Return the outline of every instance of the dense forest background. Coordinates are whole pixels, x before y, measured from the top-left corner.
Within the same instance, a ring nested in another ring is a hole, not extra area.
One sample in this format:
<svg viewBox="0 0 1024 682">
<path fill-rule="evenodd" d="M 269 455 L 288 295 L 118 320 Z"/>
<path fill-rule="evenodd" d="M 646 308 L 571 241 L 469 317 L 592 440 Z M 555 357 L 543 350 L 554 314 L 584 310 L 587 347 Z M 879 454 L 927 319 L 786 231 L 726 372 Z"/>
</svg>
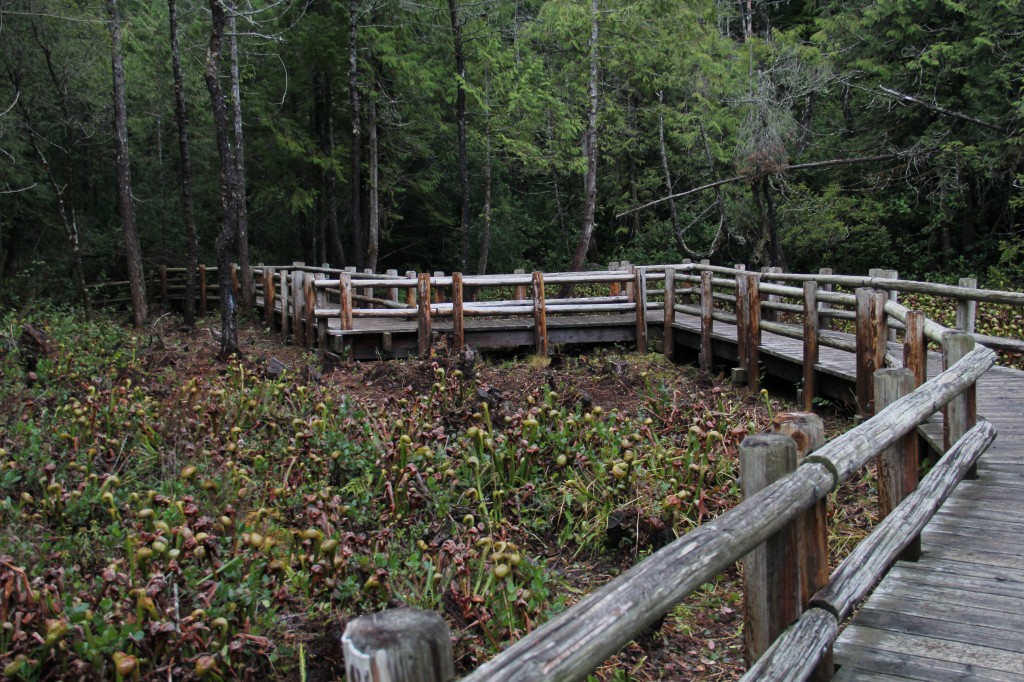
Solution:
<svg viewBox="0 0 1024 682">
<path fill-rule="evenodd" d="M 586 0 L 497 0 L 414 3 L 406 0 L 119 0 L 0 0 L 0 281 L 8 302 L 42 291 L 75 294 L 70 282 L 125 278 L 125 215 L 133 212 L 144 264 L 185 265 L 193 245 L 200 261 L 213 263 L 217 243 L 236 254 L 246 245 L 251 263 L 326 262 L 338 266 L 479 272 L 529 268 L 562 269 L 626 258 L 634 262 L 674 262 L 685 257 L 856 273 L 881 265 L 918 278 L 976 274 L 1020 285 L 1024 247 L 1021 237 L 1024 9 L 1018 0 L 963 4 L 949 0 L 900 0 L 888 2 Z M 123 69 L 127 160 L 119 156 L 117 62 Z"/>
</svg>

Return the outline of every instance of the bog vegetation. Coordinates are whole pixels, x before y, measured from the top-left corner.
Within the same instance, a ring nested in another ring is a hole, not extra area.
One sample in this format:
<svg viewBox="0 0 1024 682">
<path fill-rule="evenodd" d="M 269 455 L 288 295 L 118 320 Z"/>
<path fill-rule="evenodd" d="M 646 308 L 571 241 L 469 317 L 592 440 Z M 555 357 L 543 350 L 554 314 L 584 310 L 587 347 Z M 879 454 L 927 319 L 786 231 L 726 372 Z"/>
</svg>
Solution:
<svg viewBox="0 0 1024 682">
<path fill-rule="evenodd" d="M 775 406 L 762 394 L 738 394 L 646 357 L 621 363 L 603 355 L 571 359 L 560 369 L 467 365 L 457 357 L 361 370 L 349 365 L 321 375 L 297 354 L 293 369 L 271 378 L 260 355 L 213 364 L 209 339 L 165 331 L 131 332 L 105 319 L 87 322 L 76 312 L 47 308 L 43 327 L 55 346 L 47 356 L 32 358 L 17 345 L 22 319 L 5 316 L 0 361 L 0 534 L 0 668 L 5 678 L 204 679 L 298 679 L 299 673 L 329 676 L 337 663 L 337 632 L 344 619 L 399 603 L 442 611 L 454 627 L 459 665 L 470 668 L 611 574 L 736 501 L 735 449 L 745 433 L 764 429 Z M 708 633 L 691 620 L 675 632 L 692 636 L 707 666 L 735 665 L 736 590 L 712 588 Z M 622 365 L 626 375 L 601 374 L 601 367 Z M 600 404 L 635 394 L 621 409 Z M 348 388 L 331 379 L 357 374 Z M 376 380 L 387 390 L 365 393 Z M 35 363 L 27 385 L 25 361 Z"/>
</svg>

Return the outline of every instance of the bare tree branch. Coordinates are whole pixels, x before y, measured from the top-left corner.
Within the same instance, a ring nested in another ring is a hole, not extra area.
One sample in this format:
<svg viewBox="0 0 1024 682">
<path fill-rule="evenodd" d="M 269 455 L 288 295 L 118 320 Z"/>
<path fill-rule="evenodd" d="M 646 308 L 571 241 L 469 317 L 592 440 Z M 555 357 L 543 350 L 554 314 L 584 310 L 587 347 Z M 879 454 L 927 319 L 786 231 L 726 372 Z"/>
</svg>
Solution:
<svg viewBox="0 0 1024 682">
<path fill-rule="evenodd" d="M 879 86 L 881 91 L 890 96 L 901 101 L 918 105 L 941 115 L 959 119 L 1006 135 L 1012 135 L 1014 131 L 998 125 L 990 123 L 964 113 L 955 111 L 930 103 L 909 95 L 884 86 Z"/>
</svg>

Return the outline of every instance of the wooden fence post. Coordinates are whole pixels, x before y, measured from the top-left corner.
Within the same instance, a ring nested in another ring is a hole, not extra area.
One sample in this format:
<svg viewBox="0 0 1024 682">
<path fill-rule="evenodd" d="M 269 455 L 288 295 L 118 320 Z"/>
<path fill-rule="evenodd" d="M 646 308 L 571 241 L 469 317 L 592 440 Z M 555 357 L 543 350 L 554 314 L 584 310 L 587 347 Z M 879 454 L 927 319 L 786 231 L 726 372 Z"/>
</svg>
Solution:
<svg viewBox="0 0 1024 682">
<path fill-rule="evenodd" d="M 668 266 L 665 270 L 665 289 L 663 323 L 663 342 L 662 346 L 663 354 L 670 360 L 674 360 L 674 332 L 676 287 L 675 274 L 675 269 Z"/>
<path fill-rule="evenodd" d="M 392 302 L 397 303 L 399 299 L 399 292 L 397 287 L 389 287 L 387 290 L 387 296 L 388 300 Z M 397 277 L 398 273 L 397 269 L 387 269 L 386 274 L 392 277 Z"/>
<path fill-rule="evenodd" d="M 647 284 L 646 271 L 641 269 L 636 269 L 634 275 L 634 285 L 636 309 L 636 321 L 635 319 L 637 352 L 645 355 L 648 351 L 647 300 Z"/>
<path fill-rule="evenodd" d="M 621 261 L 621 269 L 631 276 L 626 285 L 626 294 L 629 302 L 634 302 L 636 293 L 634 286 L 633 276 L 636 270 L 635 266 L 626 261 Z"/>
<path fill-rule="evenodd" d="M 972 385 L 944 407 L 944 447 L 946 451 L 976 424 L 976 386 Z M 966 332 L 956 331 L 943 333 L 942 340 L 943 368 L 948 369 L 976 347 L 973 335 Z M 976 478 L 976 467 L 972 467 L 967 478 Z"/>
<path fill-rule="evenodd" d="M 300 345 L 304 336 L 303 322 L 304 318 L 304 285 L 306 274 L 304 271 L 294 271 L 291 286 L 292 309 L 291 324 L 293 342 Z"/>
<path fill-rule="evenodd" d="M 761 341 L 761 330 L 760 326 L 761 312 L 759 282 L 759 274 L 750 274 L 747 278 L 747 290 L 748 318 L 746 330 L 748 355 L 747 362 L 747 385 L 752 390 L 756 390 L 760 387 L 759 364 L 759 356 Z"/>
<path fill-rule="evenodd" d="M 442 617 L 435 612 L 403 608 L 388 610 L 359 617 L 349 622 L 342 637 L 346 679 L 352 682 L 449 682 L 455 678 L 455 673 L 450 630 Z"/>
<path fill-rule="evenodd" d="M 432 329 L 431 310 L 431 285 L 429 273 L 421 273 L 418 275 L 417 290 L 418 316 L 418 353 L 421 358 L 427 358 L 430 350 Z"/>
<path fill-rule="evenodd" d="M 527 290 L 525 285 L 515 285 L 515 300 L 520 301 L 526 300 L 527 296 Z M 522 268 L 518 268 L 514 270 L 514 275 L 524 275 L 526 271 Z"/>
<path fill-rule="evenodd" d="M 956 329 L 971 333 L 975 333 L 975 326 L 977 302 L 973 300 L 958 299 L 957 303 L 956 320 Z M 977 278 L 960 278 L 958 286 L 976 289 L 978 284 Z"/>
<path fill-rule="evenodd" d="M 464 317 L 463 304 L 463 277 L 461 272 L 453 272 L 451 289 L 453 324 L 453 336 L 454 350 L 461 351 L 465 345 Z"/>
<path fill-rule="evenodd" d="M 699 364 L 701 371 L 710 373 L 713 363 L 712 336 L 714 322 L 713 317 L 713 310 L 714 306 L 712 281 L 713 273 L 704 270 L 701 274 L 701 346 Z"/>
<path fill-rule="evenodd" d="M 532 275 L 533 279 L 533 291 L 535 346 L 537 354 L 543 357 L 547 357 L 548 353 L 548 342 L 545 295 L 543 273 L 536 270 Z"/>
<path fill-rule="evenodd" d="M 276 284 L 276 275 L 274 267 L 265 267 L 263 271 L 264 307 L 264 315 L 265 321 L 270 331 L 273 332 L 275 327 L 275 306 Z"/>
<path fill-rule="evenodd" d="M 345 331 L 352 330 L 353 326 L 353 318 L 352 311 L 353 303 L 352 294 L 351 273 L 343 272 L 340 277 L 339 293 L 340 305 L 340 309 L 341 329 Z"/>
<path fill-rule="evenodd" d="M 886 357 L 889 337 L 887 319 L 884 309 L 887 298 L 885 292 L 875 291 L 872 297 L 871 307 L 872 346 L 874 370 L 885 368 Z"/>
<path fill-rule="evenodd" d="M 879 521 L 888 516 L 905 497 L 917 487 L 919 459 L 918 436 L 915 430 L 893 445 L 885 449 L 876 457 L 879 503 Z M 874 373 L 876 407 L 880 410 L 913 391 L 915 379 L 912 369 L 880 369 Z M 920 543 L 918 538 L 904 552 L 904 558 L 915 560 L 920 556 Z"/>
<path fill-rule="evenodd" d="M 444 292 L 442 287 L 436 284 L 433 288 L 435 300 L 436 303 L 445 303 L 445 297 Z M 436 271 L 432 274 L 435 279 L 444 277 L 444 271 Z"/>
<path fill-rule="evenodd" d="M 315 316 L 316 293 L 315 286 L 315 277 L 314 273 L 306 273 L 303 283 L 303 305 L 305 330 L 305 344 L 307 348 L 313 348 L 316 339 Z"/>
<path fill-rule="evenodd" d="M 798 551 L 800 571 L 800 599 L 801 609 L 806 609 L 813 595 L 829 581 L 829 558 L 828 541 L 829 527 L 826 497 L 820 500 L 802 514 L 796 521 L 798 537 Z M 810 412 L 788 412 L 777 414 L 773 421 L 773 431 L 792 437 L 796 447 L 798 465 L 810 454 L 825 444 L 824 424 L 820 417 Z M 832 648 L 828 647 L 814 673 L 809 679 L 815 682 L 826 682 L 832 679 L 834 668 L 832 657 Z"/>
<path fill-rule="evenodd" d="M 693 287 L 692 283 L 688 282 L 685 288 L 681 302 L 684 305 L 693 305 L 693 295 L 692 297 Z M 692 276 L 695 271 L 691 268 L 686 268 L 684 271 L 687 276 Z M 683 259 L 682 263 L 685 267 L 692 264 L 691 259 Z"/>
<path fill-rule="evenodd" d="M 873 290 L 869 288 L 859 288 L 855 290 L 856 306 L 856 321 L 855 325 L 856 343 L 855 348 L 857 417 L 862 420 L 867 418 L 873 413 L 872 404 L 874 361 L 873 335 L 871 311 Z"/>
<path fill-rule="evenodd" d="M 409 308 L 413 308 L 417 307 L 417 287 L 413 286 L 406 289 L 406 304 Z M 405 275 L 406 279 L 417 280 L 419 275 L 414 271 L 406 271 Z"/>
<path fill-rule="evenodd" d="M 898 271 L 890 269 L 878 268 L 871 268 L 868 273 L 870 277 L 882 279 L 898 279 Z M 898 302 L 898 292 L 888 288 L 885 292 L 886 299 L 893 302 Z M 889 329 L 887 336 L 888 341 L 896 341 L 896 329 Z"/>
<path fill-rule="evenodd" d="M 315 318 L 315 309 L 326 307 L 326 290 L 316 287 L 316 281 L 326 279 L 326 274 L 322 273 L 315 273 L 313 282 L 314 290 L 314 320 L 316 324 L 317 340 L 317 344 L 321 351 L 329 350 L 329 317 L 324 317 L 319 319 Z"/>
<path fill-rule="evenodd" d="M 923 384 L 927 379 L 927 344 L 925 338 L 924 329 L 926 317 L 922 311 L 912 310 L 907 313 L 905 324 L 903 359 L 904 367 L 912 371 L 914 378 L 914 389 Z"/>
<path fill-rule="evenodd" d="M 757 660 L 786 628 L 798 618 L 800 611 L 800 573 L 798 563 L 796 523 L 789 523 L 743 558 L 743 571 L 745 614 L 744 631 L 748 666 Z M 748 498 L 797 468 L 797 454 L 795 442 L 788 436 L 780 434 L 750 435 L 739 446 L 740 469 L 743 498 Z"/>
<path fill-rule="evenodd" d="M 831 302 L 822 301 L 819 305 L 819 330 L 830 330 L 832 327 L 832 318 L 822 314 L 826 311 L 831 310 L 832 306 Z M 834 286 L 830 283 L 821 283 L 819 286 L 819 292 L 832 292 Z M 819 274 L 823 276 L 831 276 L 834 271 L 830 268 L 819 268 Z"/>
<path fill-rule="evenodd" d="M 618 282 L 609 282 L 609 296 L 618 296 L 621 292 L 621 284 Z M 618 261 L 611 261 L 608 266 L 608 271 L 613 272 L 618 271 L 620 266 Z"/>
<path fill-rule="evenodd" d="M 169 303 L 168 298 L 167 265 L 160 265 L 159 272 L 161 292 L 161 302 L 163 307 L 167 308 Z"/>
<path fill-rule="evenodd" d="M 370 298 L 374 298 L 374 291 L 373 287 L 365 287 L 362 292 L 365 297 Z M 372 276 L 374 273 L 373 269 L 369 268 L 365 268 L 363 273 Z M 371 308 L 375 307 L 372 302 L 368 302 L 367 307 Z"/>
<path fill-rule="evenodd" d="M 206 270 L 206 264 L 199 264 L 198 268 L 198 272 L 200 300 L 200 316 L 205 317 L 208 311 L 207 306 L 207 293 Z"/>
<path fill-rule="evenodd" d="M 748 380 L 750 308 L 747 280 L 747 275 L 738 272 L 735 276 L 736 290 L 736 300 L 735 309 L 737 320 L 736 324 L 737 342 L 737 367 L 732 370 L 731 377 L 731 383 L 735 386 L 747 384 Z"/>
<path fill-rule="evenodd" d="M 807 281 L 803 283 L 804 300 L 803 327 L 804 331 L 803 346 L 803 371 L 802 404 L 805 411 L 812 412 L 816 390 L 816 379 L 815 368 L 819 360 L 819 353 L 817 295 L 818 284 L 814 281 Z"/>
<path fill-rule="evenodd" d="M 282 342 L 288 339 L 290 319 L 289 310 L 290 295 L 289 286 L 291 272 L 287 270 L 281 270 L 280 277 L 281 290 L 280 292 L 281 318 L 280 333 Z"/>
</svg>

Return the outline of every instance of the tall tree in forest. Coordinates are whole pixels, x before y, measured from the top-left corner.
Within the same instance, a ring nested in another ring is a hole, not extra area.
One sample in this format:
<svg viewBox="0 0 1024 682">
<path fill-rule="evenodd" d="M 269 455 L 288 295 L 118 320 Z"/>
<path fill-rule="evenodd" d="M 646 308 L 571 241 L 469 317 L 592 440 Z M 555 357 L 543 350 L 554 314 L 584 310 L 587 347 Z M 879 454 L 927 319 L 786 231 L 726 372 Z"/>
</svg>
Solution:
<svg viewBox="0 0 1024 682">
<path fill-rule="evenodd" d="M 359 0 L 349 0 L 349 35 L 348 68 L 351 123 L 350 160 L 350 223 L 353 242 L 354 260 L 356 268 L 362 268 L 365 262 L 365 251 L 361 204 L 362 181 L 361 150 L 362 145 L 361 122 L 361 96 L 359 86 Z"/>
<path fill-rule="evenodd" d="M 107 0 L 108 23 L 112 44 L 111 58 L 113 81 L 114 127 L 116 153 L 118 208 L 123 230 L 134 325 L 139 328 L 144 325 L 148 316 L 141 248 L 136 222 L 132 191 L 131 172 L 128 145 L 128 131 L 125 76 L 122 53 L 120 19 L 117 0 Z"/>
<path fill-rule="evenodd" d="M 448 0 L 448 8 L 454 49 L 456 84 L 455 113 L 457 132 L 457 171 L 459 186 L 459 259 L 461 271 L 468 272 L 469 262 L 469 226 L 470 196 L 467 139 L 466 67 L 466 60 L 463 31 L 464 21 L 460 16 L 457 0 Z"/>
<path fill-rule="evenodd" d="M 243 124 L 236 22 L 236 11 L 237 3 L 233 3 L 227 14 L 227 29 L 230 45 L 230 74 L 231 78 L 234 145 L 234 160 L 236 180 L 234 203 L 237 214 L 237 246 L 238 252 L 242 303 L 245 311 L 251 311 L 255 303 L 249 253 L 248 220 Z"/>
<path fill-rule="evenodd" d="M 209 0 L 212 24 L 208 47 L 204 77 L 211 100 L 220 169 L 222 223 L 216 242 L 221 318 L 220 358 L 225 359 L 239 350 L 231 268 L 232 258 L 238 233 L 238 212 L 234 202 L 239 193 L 235 157 L 232 152 L 226 98 L 220 82 L 223 44 L 226 22 L 226 10 L 223 0 Z"/>
<path fill-rule="evenodd" d="M 378 126 L 376 101 L 371 97 L 368 107 L 369 145 L 369 207 L 367 241 L 367 255 L 366 268 L 376 271 L 379 254 L 380 226 L 379 166 Z"/>
<path fill-rule="evenodd" d="M 589 80 L 588 87 L 589 99 L 588 120 L 584 144 L 584 150 L 586 157 L 586 170 L 584 178 L 584 200 L 583 215 L 580 236 L 570 267 L 572 271 L 582 270 L 593 238 L 597 201 L 598 126 L 599 101 L 598 103 L 599 11 L 598 0 L 591 0 L 591 18 Z"/>
<path fill-rule="evenodd" d="M 196 284 L 198 261 L 198 247 L 192 188 L 192 167 L 187 126 L 188 121 L 183 74 L 181 64 L 179 46 L 176 0 L 168 0 L 170 42 L 175 98 L 175 117 L 177 126 L 180 164 L 179 182 L 184 226 L 186 238 L 186 268 L 184 314 L 185 324 L 190 327 L 195 325 L 195 312 Z"/>
</svg>

